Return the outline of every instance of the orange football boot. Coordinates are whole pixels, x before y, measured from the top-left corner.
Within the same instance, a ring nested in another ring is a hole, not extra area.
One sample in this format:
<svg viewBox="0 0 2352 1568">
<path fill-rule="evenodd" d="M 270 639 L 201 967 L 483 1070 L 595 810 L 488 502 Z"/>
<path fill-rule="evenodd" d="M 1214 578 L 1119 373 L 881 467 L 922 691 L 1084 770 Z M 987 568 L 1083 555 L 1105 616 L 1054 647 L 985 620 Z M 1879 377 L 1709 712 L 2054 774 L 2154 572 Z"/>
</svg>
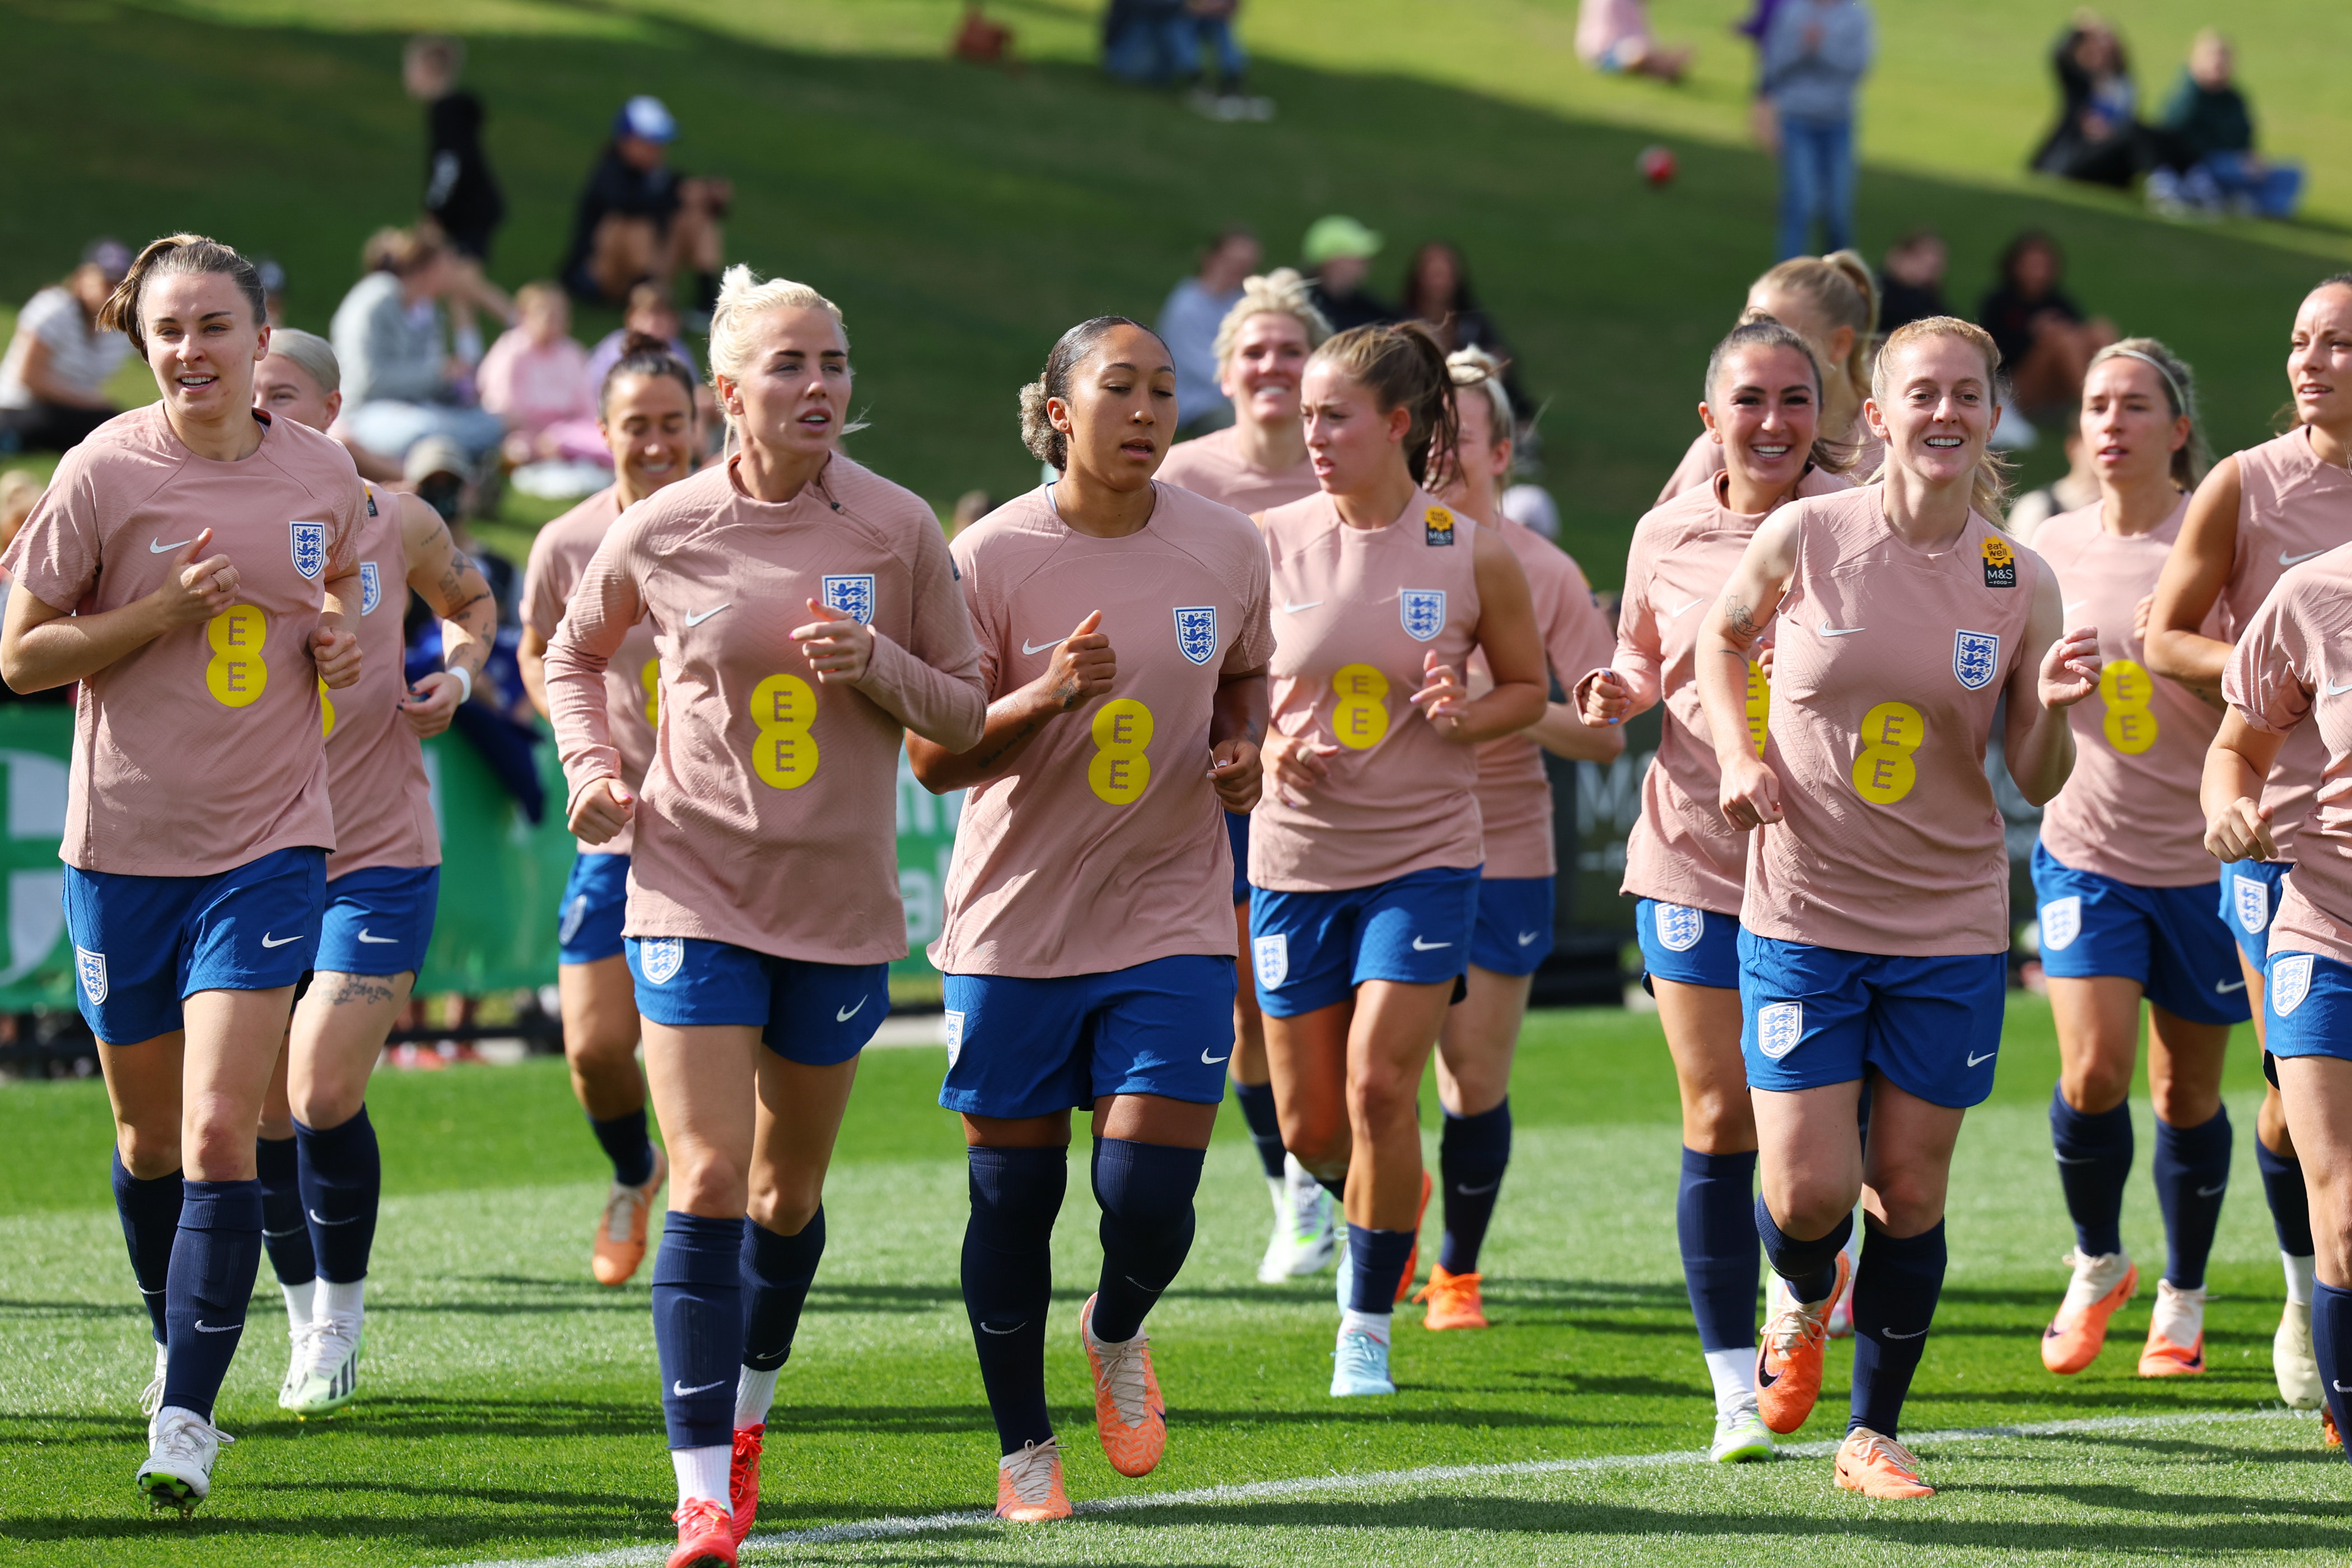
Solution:
<svg viewBox="0 0 2352 1568">
<path fill-rule="evenodd" d="M 2074 1270 L 2057 1313 L 2043 1333 L 2040 1352 L 2046 1370 L 2061 1375 L 2073 1375 L 2087 1368 L 2101 1352 L 2112 1316 L 2136 1294 L 2139 1278 L 2137 1268 L 2124 1252 L 2093 1256 L 2071 1249 L 2063 1259 Z"/>
<path fill-rule="evenodd" d="M 2157 1303 L 2152 1314 L 2148 1335 L 2137 1369 L 2141 1377 L 2164 1377 L 2201 1374 L 2206 1369 L 2203 1347 L 2204 1289 L 2183 1291 L 2166 1280 L 2159 1280 Z"/>
<path fill-rule="evenodd" d="M 667 1561 L 667 1568 L 738 1568 L 738 1552 L 730 1512 L 723 1505 L 706 1500 L 694 1500 L 681 1506 L 672 1516 L 678 1528 L 678 1543 Z"/>
<path fill-rule="evenodd" d="M 734 1430 L 730 1464 L 730 1496 L 732 1513 L 732 1537 L 740 1546 L 755 1522 L 759 1500 L 760 1463 L 763 1443 L 764 1426 L 764 1423 Z"/>
<path fill-rule="evenodd" d="M 1096 1297 L 1090 1296 L 1081 1310 L 1081 1336 L 1094 1381 L 1097 1434 L 1106 1455 L 1118 1473 L 1133 1479 L 1149 1474 L 1163 1457 L 1167 1440 L 1165 1407 L 1150 1354 L 1148 1336 L 1139 1332 L 1132 1341 L 1112 1343 L 1099 1342 L 1090 1329 Z"/>
<path fill-rule="evenodd" d="M 1011 1521 L 1032 1522 L 1067 1519 L 1073 1511 L 1065 1489 L 1057 1443 L 1051 1436 L 1042 1443 L 1028 1442 L 1020 1452 L 1001 1458 L 996 1516 Z"/>
<path fill-rule="evenodd" d="M 1490 1326 L 1483 1311 L 1481 1290 L 1482 1275 L 1475 1272 L 1454 1275 L 1440 1265 L 1434 1265 L 1430 1280 L 1412 1299 L 1428 1306 L 1423 1325 L 1427 1330 L 1485 1329 Z"/>
<path fill-rule="evenodd" d="M 641 1265 L 647 1250 L 650 1214 L 668 1173 L 668 1163 L 661 1147 L 655 1145 L 653 1170 L 645 1184 L 627 1187 L 614 1181 L 596 1229 L 592 1253 L 592 1271 L 597 1282 L 609 1288 L 625 1285 Z"/>
<path fill-rule="evenodd" d="M 1837 1257 L 1835 1284 L 1829 1297 L 1818 1302 L 1791 1304 L 1767 1321 L 1760 1335 L 1756 1364 L 1759 1412 L 1772 1433 L 1784 1435 L 1795 1432 L 1809 1416 L 1820 1395 L 1829 1305 L 1847 1288 L 1852 1264 L 1842 1252 Z"/>
<path fill-rule="evenodd" d="M 1394 1300 L 1402 1305 L 1412 1291 L 1417 1270 L 1420 1233 L 1433 1188 L 1433 1180 L 1425 1167 L 1422 1173 L 1422 1192 L 1414 1229 L 1414 1242 L 1398 1286 Z"/>
<path fill-rule="evenodd" d="M 1835 1481 L 1840 1488 L 1857 1491 L 1869 1498 L 1886 1500 L 1913 1499 L 1933 1496 L 1935 1489 L 1920 1482 L 1916 1459 L 1897 1441 L 1865 1428 L 1856 1428 L 1849 1433 L 1835 1455 Z"/>
</svg>

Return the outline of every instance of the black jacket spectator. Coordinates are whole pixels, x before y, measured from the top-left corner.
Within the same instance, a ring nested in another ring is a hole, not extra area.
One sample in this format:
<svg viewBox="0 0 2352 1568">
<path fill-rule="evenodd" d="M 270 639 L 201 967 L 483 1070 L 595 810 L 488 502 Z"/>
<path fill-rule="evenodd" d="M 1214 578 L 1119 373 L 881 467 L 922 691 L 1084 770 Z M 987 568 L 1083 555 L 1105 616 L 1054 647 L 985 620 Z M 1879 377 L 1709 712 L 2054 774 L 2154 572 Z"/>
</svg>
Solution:
<svg viewBox="0 0 2352 1568">
<path fill-rule="evenodd" d="M 665 233 L 681 205 L 681 176 L 665 163 L 643 169 L 624 159 L 616 146 L 607 144 L 579 197 L 571 247 L 562 275 L 575 297 L 599 300 L 603 293 L 586 271 L 599 225 L 610 215 L 650 218 Z"/>
<path fill-rule="evenodd" d="M 1318 277 L 1309 280 L 1308 287 L 1313 301 L 1336 332 L 1359 326 L 1384 324 L 1398 319 L 1396 311 L 1360 287 L 1343 294 L 1333 294 Z"/>
<path fill-rule="evenodd" d="M 2247 100 L 2232 83 L 2215 88 L 2204 86 L 2185 68 L 2164 110 L 2162 126 L 2176 141 L 2186 162 L 2193 163 L 2215 153 L 2248 153 L 2254 147 L 2254 126 Z"/>
<path fill-rule="evenodd" d="M 503 197 L 479 141 L 486 112 L 480 100 L 469 90 L 458 89 L 433 100 L 427 110 L 428 133 L 426 183 L 424 208 L 457 252 L 485 262 L 488 259 L 492 236 L 506 216 Z"/>
<path fill-rule="evenodd" d="M 2078 22 L 2059 37 L 2052 58 L 2063 101 L 2058 121 L 2031 161 L 2032 169 L 2074 181 L 2126 187 L 2152 163 L 2147 134 L 2137 117 L 2137 99 L 2121 40 L 2103 23 Z"/>
</svg>

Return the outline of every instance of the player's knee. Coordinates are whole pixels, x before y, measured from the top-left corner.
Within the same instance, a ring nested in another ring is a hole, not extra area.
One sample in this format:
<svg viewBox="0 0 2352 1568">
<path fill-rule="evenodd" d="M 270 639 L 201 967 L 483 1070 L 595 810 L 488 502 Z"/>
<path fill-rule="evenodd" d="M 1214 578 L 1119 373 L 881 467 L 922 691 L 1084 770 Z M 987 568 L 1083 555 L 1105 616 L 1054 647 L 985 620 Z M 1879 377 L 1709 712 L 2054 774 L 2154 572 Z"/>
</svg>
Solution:
<svg viewBox="0 0 2352 1568">
<path fill-rule="evenodd" d="M 1419 1084 L 1399 1069 L 1384 1065 L 1371 1065 L 1349 1073 L 1348 1098 L 1351 1121 L 1359 1127 L 1381 1128 L 1417 1114 Z"/>
<path fill-rule="evenodd" d="M 1886 1175 L 1876 1187 L 1882 1216 L 1881 1227 L 1897 1237 L 1916 1235 L 1931 1228 L 1942 1216 L 1945 1194 L 1944 1183 L 1924 1172 L 1902 1171 Z"/>
<path fill-rule="evenodd" d="M 363 1107 L 364 1082 L 355 1083 L 316 1083 L 308 1085 L 292 1099 L 292 1117 L 312 1130 L 324 1131 L 341 1126 L 357 1115 Z"/>
<path fill-rule="evenodd" d="M 807 1192 L 753 1184 L 746 1211 L 753 1222 L 778 1236 L 798 1236 L 814 1217 L 822 1205 L 821 1192 Z"/>
<path fill-rule="evenodd" d="M 2158 1118 L 2170 1126 L 2182 1129 L 2199 1127 L 2210 1121 L 2221 1110 L 2218 1086 L 2181 1084 L 2177 1079 L 2150 1083 L 2151 1110 Z"/>
<path fill-rule="evenodd" d="M 182 1148 L 177 1127 L 168 1130 L 123 1124 L 118 1126 L 117 1151 L 124 1167 L 139 1180 L 153 1180 L 180 1172 L 183 1164 Z"/>
<path fill-rule="evenodd" d="M 739 1163 L 710 1151 L 691 1151 L 673 1146 L 670 1152 L 673 1163 L 671 1181 L 672 1206 L 689 1214 L 718 1215 L 748 1212 L 750 1205 L 750 1187 L 747 1172 Z M 776 1225 L 769 1224 L 769 1227 L 788 1235 Z"/>
<path fill-rule="evenodd" d="M 2101 1053 L 2073 1064 L 2062 1072 L 2060 1092 L 2068 1106 L 2076 1111 L 2096 1114 L 2111 1110 L 2128 1095 L 2134 1065 L 2132 1054 L 2125 1054 L 2120 1060 L 2111 1059 L 2108 1053 Z"/>
</svg>

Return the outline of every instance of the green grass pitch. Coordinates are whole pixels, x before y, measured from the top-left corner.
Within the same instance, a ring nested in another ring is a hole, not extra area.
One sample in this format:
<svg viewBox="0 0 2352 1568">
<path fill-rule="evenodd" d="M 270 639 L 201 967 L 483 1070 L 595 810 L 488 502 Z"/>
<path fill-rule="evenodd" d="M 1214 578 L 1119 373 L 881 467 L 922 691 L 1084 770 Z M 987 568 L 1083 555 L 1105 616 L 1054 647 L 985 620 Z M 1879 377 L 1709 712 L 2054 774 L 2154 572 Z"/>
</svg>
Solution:
<svg viewBox="0 0 2352 1568">
<path fill-rule="evenodd" d="M 1057 1315 L 1048 1383 L 1081 1519 L 1043 1529 L 982 1525 L 995 1452 L 956 1286 L 964 1188 L 957 1129 L 932 1103 L 942 1055 L 926 1048 L 869 1053 L 827 1197 L 832 1244 L 771 1425 L 761 1546 L 746 1562 L 1411 1563 L 1758 1562 L 1830 1536 L 1837 1562 L 2307 1562 L 2345 1549 L 2352 1491 L 2310 1416 L 2279 1411 L 2267 1363 L 2281 1282 L 2252 1160 L 2252 1052 L 2238 1052 L 2230 1080 L 2239 1163 L 2211 1281 L 2208 1375 L 2150 1384 L 2131 1375 L 2150 1297 L 2125 1310 L 2102 1361 L 2075 1380 L 2043 1373 L 2034 1342 L 2063 1284 L 2064 1226 L 2042 1110 L 2056 1065 L 2045 1007 L 2015 1002 L 1994 1100 L 1970 1116 L 1956 1165 L 1950 1280 L 1907 1417 L 1920 1452 L 1940 1496 L 1921 1504 L 1870 1504 L 1832 1489 L 1822 1442 L 1841 1432 L 1848 1351 L 1832 1349 L 1825 1398 L 1795 1458 L 1729 1472 L 1693 1461 L 1712 1415 L 1674 1244 L 1675 1092 L 1653 1019 L 1617 1013 L 1540 1014 L 1529 1023 L 1514 1102 L 1520 1138 L 1487 1258 L 1493 1331 L 1433 1336 L 1400 1316 L 1395 1400 L 1332 1402 L 1325 1393 L 1334 1315 L 1328 1278 L 1268 1289 L 1252 1279 L 1269 1211 L 1248 1145 L 1229 1114 L 1211 1155 L 1192 1259 L 1150 1323 L 1172 1423 L 1168 1460 L 1145 1482 L 1118 1479 L 1099 1455 L 1074 1319 L 1095 1271 L 1093 1206 L 1078 1176 L 1057 1235 Z M 242 1440 L 222 1456 L 215 1497 L 192 1521 L 147 1518 L 133 1489 L 148 1340 L 105 1189 L 105 1101 L 92 1082 L 0 1089 L 0 1563 L 186 1565 L 660 1562 L 671 1496 L 645 1283 L 605 1292 L 585 1272 L 599 1160 L 555 1062 L 514 1068 L 381 1076 L 372 1098 L 388 1166 L 362 1399 L 339 1416 L 302 1425 L 275 1410 L 283 1320 L 266 1268 L 219 1419 Z M 2144 1173 L 2127 1200 L 2126 1238 L 2153 1278 L 2162 1242 Z"/>
</svg>

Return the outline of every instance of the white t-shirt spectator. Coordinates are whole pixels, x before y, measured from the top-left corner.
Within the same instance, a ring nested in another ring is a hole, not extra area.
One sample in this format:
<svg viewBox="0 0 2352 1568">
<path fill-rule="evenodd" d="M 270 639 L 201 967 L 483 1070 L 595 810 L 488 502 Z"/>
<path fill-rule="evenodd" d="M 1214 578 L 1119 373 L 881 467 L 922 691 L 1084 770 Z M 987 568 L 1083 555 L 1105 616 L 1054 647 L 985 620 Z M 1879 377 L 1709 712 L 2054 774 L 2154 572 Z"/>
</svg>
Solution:
<svg viewBox="0 0 2352 1568">
<path fill-rule="evenodd" d="M 97 331 L 87 323 L 78 299 L 63 286 L 52 286 L 35 294 L 18 315 L 13 338 L 0 364 L 0 407 L 32 408 L 41 401 L 22 380 L 22 368 L 31 343 L 37 339 L 48 348 L 48 374 L 56 383 L 95 399 L 102 395 L 107 382 L 133 352 L 123 333 Z"/>
<path fill-rule="evenodd" d="M 1207 290 L 1197 277 L 1188 277 L 1178 284 L 1168 298 L 1158 322 L 1158 333 L 1170 350 L 1176 373 L 1179 421 L 1190 426 L 1205 416 L 1228 405 L 1219 387 L 1213 341 L 1225 315 L 1241 298 L 1240 289 L 1215 295 Z"/>
</svg>

